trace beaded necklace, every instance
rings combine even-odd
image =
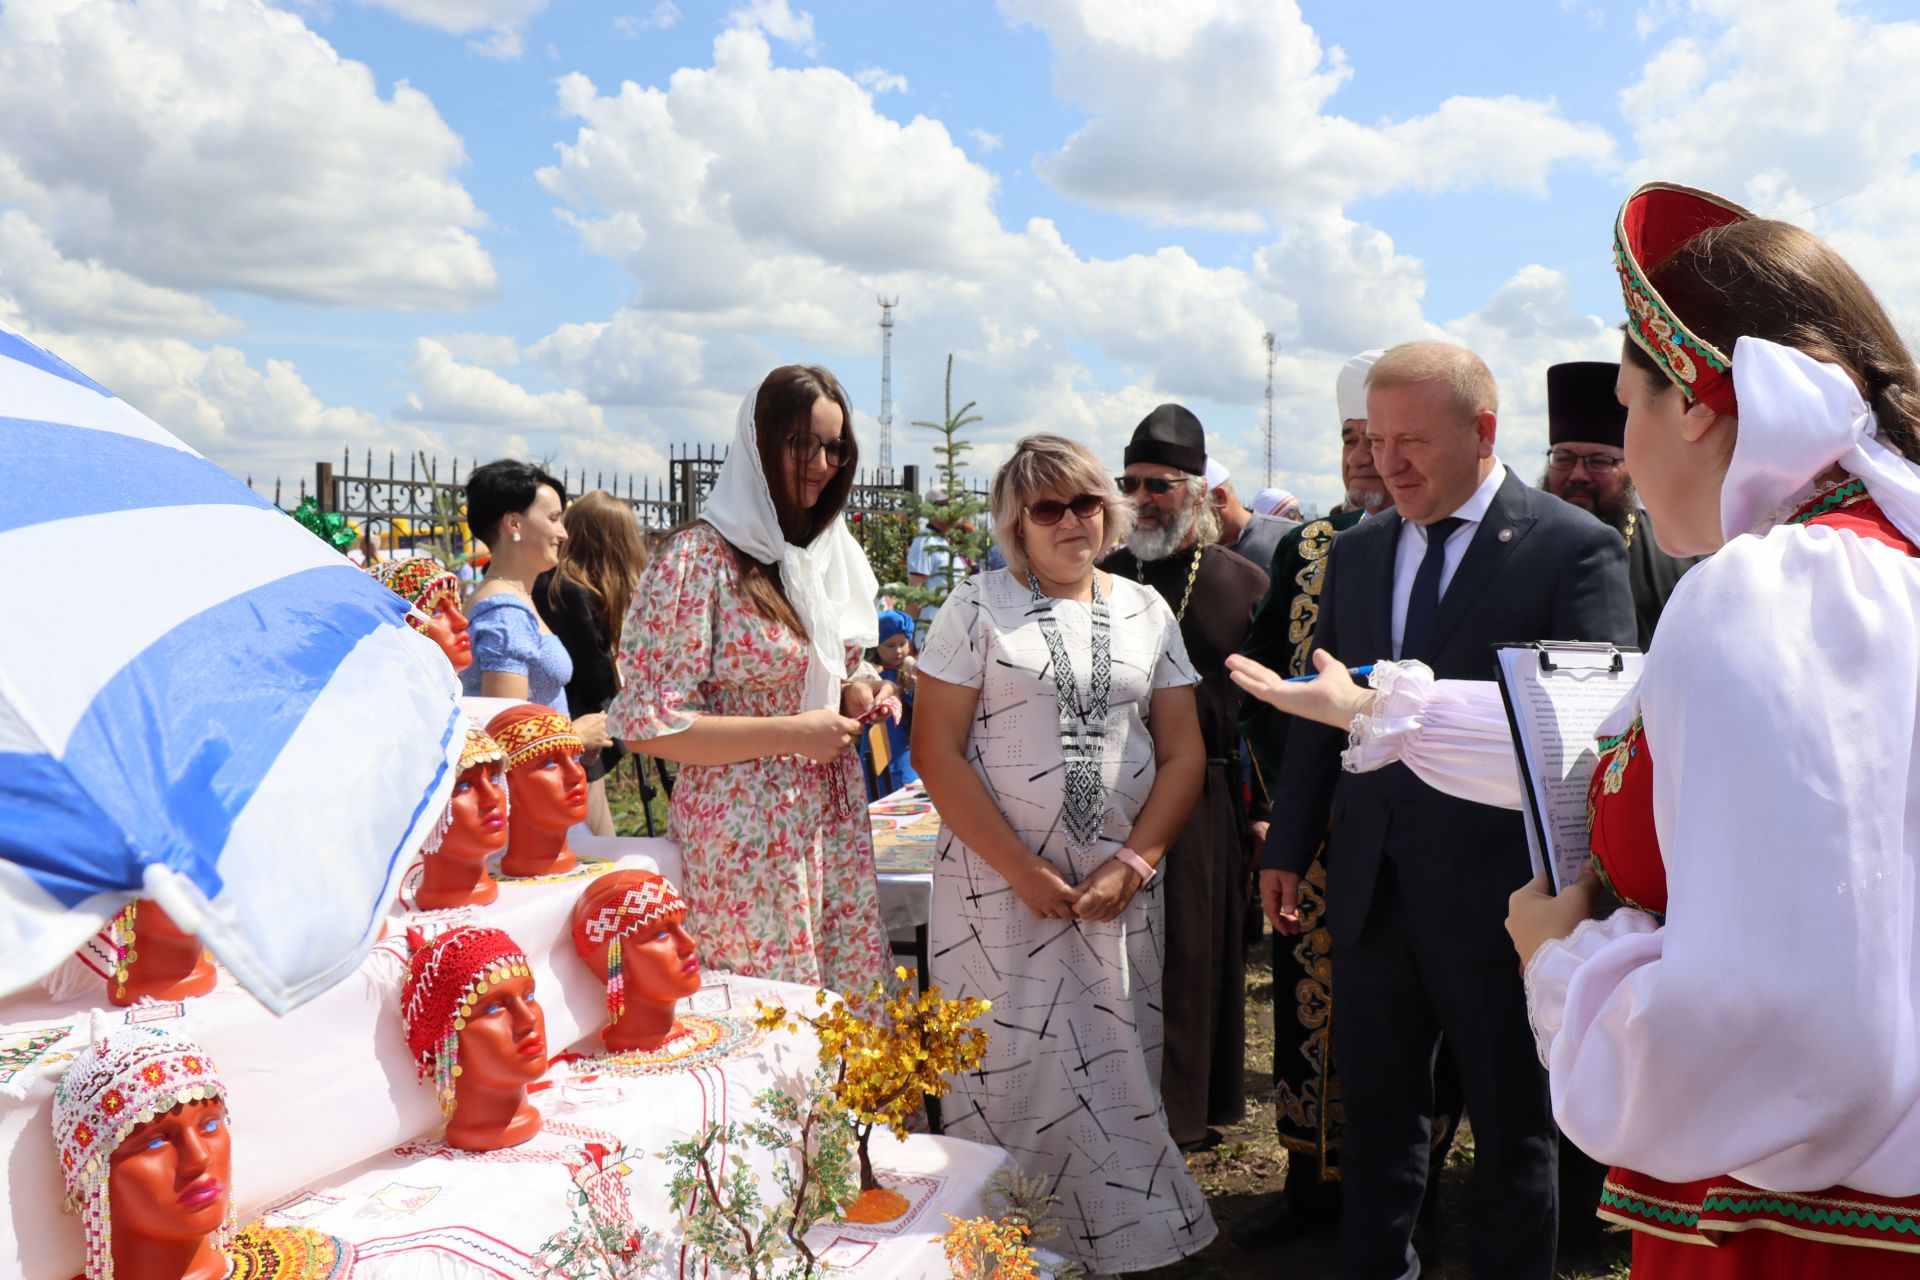
[[[1182,622],[1189,605],[1200,568],[1204,549],[1203,545],[1195,545],[1184,592],[1176,612],[1176,623]],[[1136,570],[1138,579],[1142,584],[1146,583],[1144,564],[1136,555]]]

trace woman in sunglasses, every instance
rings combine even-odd
[[[791,365],[773,370],[741,404],[732,449],[698,519],[672,533],[638,583],[621,637],[622,690],[608,709],[609,730],[636,752],[678,762],[669,827],[684,856],[682,887],[710,967],[848,993],[864,991],[885,972],[888,952],[880,915],[865,794],[853,745],[874,689],[851,678],[866,649],[877,643],[876,579],[842,519],[858,456],[848,396],[831,373],[817,366]]]
[[[1216,1227],[1166,1127],[1159,1091],[1163,901],[1156,866],[1189,817],[1206,768],[1191,670],[1173,612],[1153,589],[1097,570],[1096,561],[1125,537],[1132,515],[1098,460],[1081,445],[1054,435],[1025,438],[993,480],[991,503],[996,541],[1008,567],[973,576],[954,590],[930,630],[916,679],[915,764],[942,819],[935,873],[931,947],[933,977],[947,992],[991,998],[991,1039],[981,1069],[956,1077],[946,1132],[1004,1147],[1068,1206],[1074,1231],[1052,1244],[1094,1274],[1162,1267],[1207,1245]]]

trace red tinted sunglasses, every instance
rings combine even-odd
[[[1038,525],[1051,526],[1059,523],[1067,511],[1071,511],[1078,519],[1087,520],[1104,510],[1105,498],[1096,494],[1082,494],[1066,502],[1050,499],[1044,499],[1028,505],[1026,509],[1028,516]]]

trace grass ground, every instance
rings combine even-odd
[[[1249,1253],[1233,1248],[1226,1230],[1283,1185],[1287,1156],[1277,1142],[1272,1121],[1272,1083],[1269,1066],[1273,1052],[1272,977],[1264,942],[1249,955],[1247,979],[1247,1116],[1240,1124],[1224,1131],[1219,1146],[1190,1156],[1188,1162],[1222,1231],[1210,1247],[1174,1266],[1144,1275],[1163,1280],[1326,1280],[1334,1277],[1332,1228],[1310,1232],[1271,1252]],[[1467,1190],[1472,1164],[1472,1136],[1469,1116],[1442,1173],[1440,1225],[1441,1265],[1427,1274],[1434,1280],[1467,1280],[1465,1225]],[[1562,1258],[1559,1280],[1619,1280],[1627,1275],[1627,1246],[1620,1237],[1612,1237],[1594,1254]],[[648,806],[635,782],[631,764],[623,764],[609,788],[609,802],[620,834],[646,835]],[[651,803],[655,834],[665,835],[665,798],[656,795]]]

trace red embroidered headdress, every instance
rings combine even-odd
[[[427,940],[417,930],[409,929],[408,940],[414,947],[402,992],[402,1015],[407,1043],[421,1079],[433,1078],[443,1114],[451,1114],[454,1103],[454,1081],[459,1075],[458,1038],[477,1002],[491,987],[512,977],[531,976],[530,966],[520,947],[502,930],[461,925]]]
[[[509,771],[548,757],[577,756],[584,751],[584,745],[567,717],[535,704],[522,704],[502,712],[489,722],[487,729],[506,754],[506,767]]]
[[[367,571],[378,581],[408,601],[415,612],[407,614],[407,623],[416,630],[425,631],[428,620],[442,602],[459,599],[459,582],[454,574],[436,561],[427,557],[412,557],[403,559],[377,562],[366,567]]]
[[[1749,211],[1710,193],[1668,183],[1648,183],[1637,189],[1622,206],[1616,224],[1614,255],[1629,316],[1627,330],[1633,341],[1649,354],[1690,401],[1698,399],[1724,415],[1737,413],[1730,356],[1692,332],[1655,289],[1648,276],[1679,248],[1702,231],[1755,217]]]
[[[575,910],[572,936],[576,952],[584,958],[596,946],[605,943],[608,1022],[618,1021],[624,1009],[624,977],[621,940],[643,930],[684,921],[689,906],[670,882],[652,871],[637,870],[616,872],[589,885]]]

